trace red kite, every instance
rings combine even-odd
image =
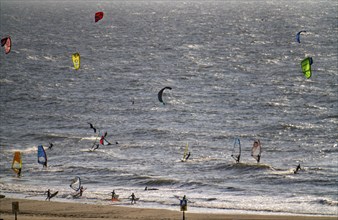
[[[104,13],[102,12],[96,12],[95,15],[95,22],[97,22],[103,18]]]
[[[11,50],[11,39],[8,35],[8,37],[6,37],[2,39],[1,40],[1,45],[2,47],[5,46],[5,53],[8,54]]]

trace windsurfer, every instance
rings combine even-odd
[[[261,162],[260,161],[260,155],[257,155],[257,163]]]
[[[180,199],[180,205],[181,211],[187,211],[187,202],[186,195],[184,195],[182,199],[181,201]]]
[[[257,161],[258,164],[260,161],[260,157],[261,157],[260,153],[256,156],[254,155],[254,151],[260,148],[261,142],[260,144],[260,140],[255,140],[253,146],[251,156],[254,157]]]
[[[236,163],[239,163],[240,161],[240,155],[236,156],[232,155],[231,156],[235,159]]]
[[[189,160],[187,159],[190,157],[191,153],[189,152],[185,159],[185,160]]]
[[[79,196],[81,197],[85,189],[84,189],[82,185],[79,190]]]
[[[21,173],[22,169],[20,168],[16,169],[18,170],[17,175],[17,177],[21,177]]]
[[[93,151],[99,148],[99,144],[97,144],[93,146],[92,151]],[[95,146],[95,147],[94,148],[94,146]]]

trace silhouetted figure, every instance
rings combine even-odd
[[[45,200],[49,199],[47,200],[50,201],[51,193],[50,194],[50,189],[49,189],[46,191],[47,197]]]
[[[301,168],[300,164],[298,164],[298,165],[294,171],[294,174],[298,173],[298,172]]]
[[[131,204],[134,204],[132,203],[136,204],[136,197],[133,192],[130,197],[131,199]]]

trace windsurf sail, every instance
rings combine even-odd
[[[72,181],[70,185],[71,188],[76,191],[79,191],[81,187],[81,181],[80,177],[76,176]]]
[[[45,151],[42,145],[39,145],[38,148],[38,163],[43,164],[41,165],[47,166],[47,156]]]
[[[302,71],[305,77],[308,79],[311,77],[312,73],[311,68],[312,63],[313,65],[313,59],[310,57],[309,57],[305,58],[305,59],[301,61],[301,65]]]
[[[190,156],[189,147],[188,143],[187,143],[185,148],[182,160],[183,162],[187,160],[188,160],[188,159]]]
[[[164,106],[165,104],[165,102],[164,102],[162,97],[163,95],[164,90],[167,89],[171,90],[173,88],[169,87],[165,87],[161,89],[158,93],[158,100],[163,103]]]
[[[296,34],[296,40],[299,44],[300,42],[300,35],[302,32],[306,33],[306,31],[304,30],[300,31]]]
[[[238,163],[240,162],[241,150],[241,145],[240,140],[239,138],[235,138],[232,151],[231,157]]]
[[[100,143],[102,145],[111,145],[111,143],[106,140],[105,137],[107,136],[107,132],[105,132],[104,135],[101,136]]]
[[[12,45],[10,36],[6,37],[2,39],[1,40],[1,46],[5,48],[5,53],[8,54],[11,50],[11,45]]]
[[[260,160],[261,154],[261,145],[260,140],[255,140],[253,144],[253,146],[251,152],[251,156],[256,159],[256,160],[259,164]]]
[[[16,174],[19,175],[21,174],[22,164],[21,153],[19,151],[15,151],[17,152],[14,152],[13,162],[12,163],[12,167],[11,167]]]
[[[107,141],[104,137],[105,136],[101,136],[100,143],[102,145],[111,145],[111,143]]]
[[[76,69],[77,71],[80,67],[80,54],[78,53],[74,53],[73,55],[72,53],[72,59],[75,70]]]
[[[96,12],[95,15],[95,22],[97,22],[103,18],[104,14],[103,12]]]

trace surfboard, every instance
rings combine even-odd
[[[119,199],[119,195],[115,194],[113,198],[111,200],[112,202],[121,201]]]

